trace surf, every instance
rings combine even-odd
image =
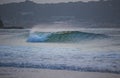
[[[29,38],[28,36],[27,42],[78,42],[86,40],[90,40],[101,39],[104,39],[110,37],[104,34],[100,34],[92,33],[77,31],[59,31],[57,32],[36,32],[30,33]]]

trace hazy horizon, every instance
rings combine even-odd
[[[85,2],[90,1],[99,1],[97,0],[31,0],[29,1],[33,1],[37,3],[54,3],[67,2],[72,2],[81,1]],[[26,0],[0,0],[0,4],[3,4],[15,2],[24,2]]]

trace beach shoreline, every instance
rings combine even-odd
[[[73,71],[61,70],[57,70],[43,69],[28,68],[23,68],[9,67],[0,67],[0,78],[120,78],[120,74],[106,73],[92,72],[87,72]]]

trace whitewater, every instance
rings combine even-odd
[[[120,74],[120,34],[119,36],[120,29],[104,28],[105,29],[95,28],[91,28],[71,30],[67,30],[43,31],[37,30],[33,28],[34,29],[0,29],[0,67],[12,67],[31,68],[36,68],[62,70],[82,71],[97,72],[103,72]]]

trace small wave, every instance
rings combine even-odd
[[[61,70],[66,70],[75,71],[88,72],[95,72],[108,73],[120,74],[120,71],[111,70],[107,69],[101,69],[96,67],[92,68],[94,67],[86,67],[72,66],[68,66],[64,64],[57,64],[53,65],[47,64],[41,64],[37,65],[29,63],[18,63],[20,64],[16,63],[0,63],[0,67],[12,67],[25,68],[31,68],[44,69],[48,69]]]
[[[101,39],[108,38],[108,36],[103,34],[88,33],[87,32],[73,31],[60,31],[58,32],[35,32],[30,34],[27,40],[27,42],[78,42],[82,40],[88,40]]]
[[[105,50],[99,51],[100,50],[94,51],[84,51],[80,49],[72,47],[73,48],[67,48],[63,46],[59,47],[50,47],[42,46],[38,47],[20,46],[0,46],[0,67],[13,67],[30,68],[38,68],[49,69],[66,70],[79,71],[92,72],[113,73],[120,74],[120,55],[119,51],[115,51],[115,50],[111,52],[112,51],[103,51]],[[87,48],[85,49],[89,49],[89,50],[91,49]],[[50,46],[49,43],[48,45]]]

